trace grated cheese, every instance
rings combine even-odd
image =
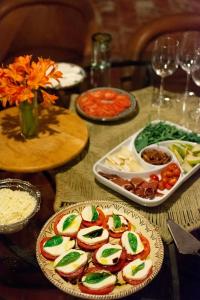
[[[3,188],[1,189],[0,190],[0,225],[7,225],[15,223],[23,220],[32,213],[36,205],[36,202],[33,196],[31,196],[28,192],[19,190],[12,190],[7,188]]]

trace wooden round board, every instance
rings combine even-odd
[[[84,121],[80,119],[77,115],[64,108],[53,105],[46,109],[42,109],[39,113],[39,132],[38,137],[25,140],[20,133],[18,108],[14,107],[3,110],[0,113],[0,169],[13,172],[36,172],[54,168],[62,165],[66,163],[77,156],[85,146],[88,140],[88,132],[87,127]]]
[[[133,209],[131,205],[112,202],[110,201],[91,201],[85,202],[81,202],[77,204],[72,205],[59,211],[50,218],[43,227],[37,239],[36,252],[37,259],[40,266],[46,277],[58,288],[65,292],[74,296],[86,299],[94,299],[99,300],[116,299],[123,298],[134,293],[149,284],[158,273],[162,265],[164,253],[163,245],[159,234],[157,230],[151,225],[147,219],[146,219],[135,210]],[[55,235],[54,229],[54,225],[55,219],[58,215],[65,213],[65,214],[74,213],[80,213],[86,205],[93,205],[97,206],[102,209],[105,214],[118,213],[125,216],[134,226],[136,231],[140,233],[147,238],[150,244],[150,253],[148,257],[152,260],[153,265],[153,269],[151,275],[141,282],[134,286],[129,284],[117,285],[111,293],[103,295],[99,295],[82,293],[79,289],[78,284],[73,284],[68,281],[64,280],[55,270],[53,265],[53,261],[46,259],[42,254],[40,250],[40,245],[42,240],[47,237],[51,237]]]

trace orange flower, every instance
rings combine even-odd
[[[62,77],[62,73],[57,70],[57,66],[54,61],[48,59],[38,58],[37,62],[32,61],[32,55],[24,55],[16,58],[12,64],[9,64],[7,68],[0,68],[0,100],[4,106],[8,103],[12,105],[15,104],[19,106],[20,102],[27,101],[32,102],[34,96],[34,92],[40,89],[42,93],[45,106],[55,102],[57,98],[56,96],[50,94],[43,90],[50,83],[50,79],[58,80]]]

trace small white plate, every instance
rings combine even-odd
[[[86,76],[84,69],[77,65],[69,63],[59,62],[61,63],[57,63],[58,68],[56,69],[59,71],[63,73],[63,74],[62,78],[59,79],[59,83],[57,80],[53,80],[55,79],[50,80],[51,84],[47,86],[50,88],[56,89],[67,88],[72,87],[78,84],[83,81]]]

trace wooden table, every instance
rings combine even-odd
[[[3,110],[0,113],[0,169],[15,172],[36,172],[54,168],[62,165],[69,161],[78,155],[85,146],[88,140],[88,131],[85,122],[72,112],[66,109],[56,106],[52,106],[47,109],[41,109],[39,113],[39,134],[37,138],[29,139],[25,140],[20,134],[18,108],[14,107]]]

